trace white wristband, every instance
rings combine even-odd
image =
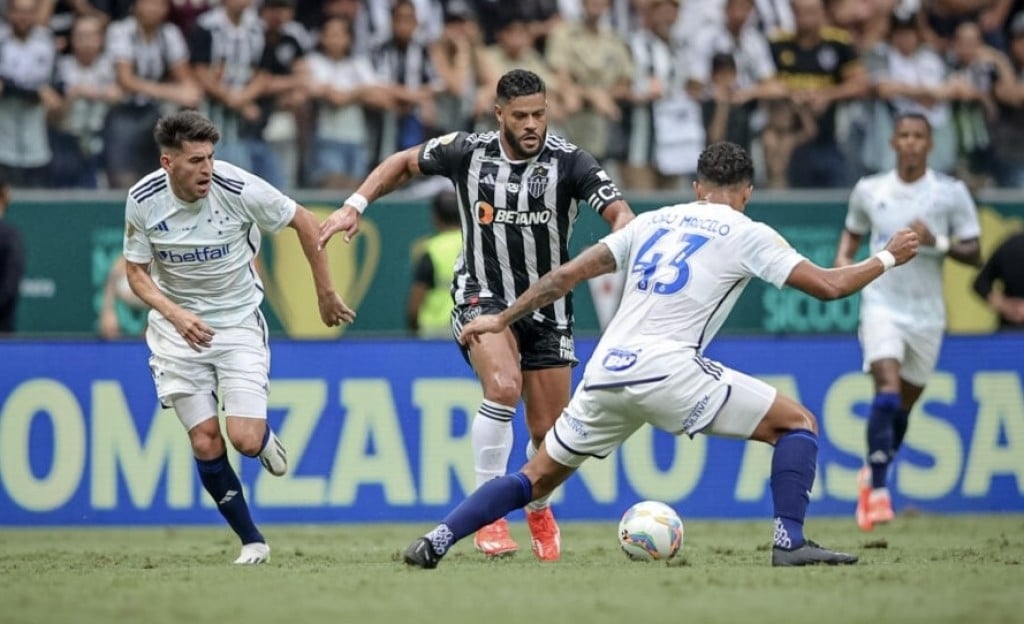
[[[343,205],[348,205],[353,207],[361,214],[363,214],[367,207],[369,202],[364,196],[357,192],[350,195],[345,201]]]
[[[896,260],[893,254],[887,250],[878,251],[874,256],[883,264],[883,272],[887,271],[896,266]]]
[[[934,248],[941,253],[944,254],[948,253],[950,248],[951,242],[948,236],[943,235],[935,236]]]

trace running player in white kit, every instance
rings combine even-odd
[[[237,564],[255,564],[267,561],[270,550],[251,518],[238,477],[228,461],[218,418],[218,398],[223,402],[228,439],[241,454],[257,458],[270,473],[279,476],[288,470],[285,450],[266,422],[270,357],[267,327],[259,308],[263,295],[263,286],[253,264],[260,247],[260,230],[275,233],[287,226],[295,229],[312,270],[321,319],[328,327],[353,320],[354,314],[333,289],[324,252],[316,250],[319,224],[315,216],[257,176],[213,157],[219,132],[209,120],[192,110],[164,116],[153,133],[161,151],[160,169],[146,176],[128,191],[124,247],[127,277],[132,291],[150,307],[146,339],[151,351],[150,365],[158,396],[164,407],[172,407],[189,434],[201,481],[243,544]]]
[[[894,231],[908,226],[920,235],[921,253],[914,261],[865,288],[861,299],[859,332],[865,371],[872,374],[875,390],[867,425],[867,464],[858,475],[859,494],[856,515],[858,526],[865,531],[895,518],[887,485],[888,469],[904,439],[911,409],[921,395],[937,361],[945,328],[942,270],[945,256],[971,266],[980,266],[980,230],[975,205],[963,182],[928,169],[927,158],[932,146],[932,130],[925,115],[907,112],[896,119],[891,144],[896,154],[897,164],[895,170],[862,178],[853,189],[834,265],[838,267],[852,264],[864,236],[870,235],[870,253],[876,253]]]
[[[621,305],[599,343],[570,402],[547,435],[541,449],[519,472],[488,482],[455,509],[436,528],[410,545],[403,556],[407,564],[432,569],[455,542],[488,522],[559,486],[589,457],[604,458],[645,423],[676,434],[705,434],[766,442],[774,446],[771,483],[775,526],[772,565],[853,564],[858,557],[826,549],[803,537],[803,523],[815,474],[817,453],[817,421],[810,411],[765,383],[702,356],[752,276],[781,287],[788,284],[823,300],[849,295],[916,254],[918,235],[909,229],[897,231],[885,249],[865,261],[840,269],[822,269],[799,254],[773,229],[742,214],[752,192],[753,167],[748,153],[732,142],[709,145],[699,158],[695,190],[698,201],[641,214],[624,228],[608,236],[570,262],[545,275],[499,315],[482,315],[462,328],[461,341],[473,341],[482,333],[497,332],[532,310],[563,295],[582,280],[617,270],[628,273]]]

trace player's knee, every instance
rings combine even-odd
[[[797,405],[788,416],[785,428],[790,431],[802,429],[810,431],[816,434],[818,433],[818,423],[816,418],[810,410],[801,405]]]
[[[507,373],[500,371],[490,375],[486,378],[482,380],[484,388],[484,398],[502,405],[513,406],[517,405],[522,387],[522,377],[517,373]]]
[[[252,431],[247,431],[243,432],[233,432],[228,434],[232,445],[239,453],[246,456],[253,457],[259,454],[262,449],[263,434]]]
[[[191,444],[195,457],[205,460],[214,459],[221,456],[225,453],[225,448],[224,441],[220,434],[219,429],[208,429],[198,427],[189,432]]]

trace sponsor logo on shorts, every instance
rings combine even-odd
[[[562,417],[564,423],[579,437],[585,439],[590,435],[584,424],[581,421],[565,412],[563,412]]]
[[[574,360],[576,359],[573,339],[569,336],[561,336],[559,342],[560,359],[565,360]]]
[[[603,360],[602,365],[606,370],[613,371],[620,371],[625,370],[635,365],[638,359],[638,354],[632,351],[620,349],[613,349],[608,351]]]
[[[687,418],[682,422],[682,431],[688,431],[693,425],[704,413],[708,405],[710,399],[710,395],[704,395],[694,408],[691,411]]]

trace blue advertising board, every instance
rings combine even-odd
[[[283,479],[264,473],[256,461],[234,456],[256,517],[262,522],[433,521],[461,499],[474,483],[468,423],[480,400],[480,388],[452,342],[351,340],[325,342],[274,341],[269,418],[290,452],[291,470]],[[187,439],[172,410],[161,410],[154,396],[145,344],[42,341],[0,342],[0,525],[88,525],[197,524],[221,522],[197,478]],[[1024,511],[1024,334],[947,338],[937,370],[911,420],[910,430],[894,474],[895,505],[937,512]],[[708,437],[680,438],[643,428],[609,459],[588,461],[556,496],[558,516],[564,519],[613,519],[637,499],[657,499],[671,503],[687,518],[765,518],[771,513],[769,478],[771,447]],[[854,337],[721,338],[707,355],[762,378],[800,400],[819,416],[821,432],[818,478],[812,493],[812,515],[852,515],[856,495],[855,474],[861,462],[866,410],[872,394],[870,379],[860,371],[860,350]],[[523,462],[526,433],[520,416],[517,420],[512,468]],[[594,340],[580,340],[576,347],[583,362],[593,350]]]

